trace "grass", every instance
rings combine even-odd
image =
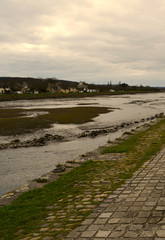
[[[47,179],[43,178],[38,178],[33,180],[36,181],[38,183],[47,183],[49,181]]]
[[[22,109],[0,109],[0,134],[3,135],[8,135],[23,134],[31,132],[35,130],[46,128],[50,128],[54,123],[67,124],[79,124],[91,121],[100,114],[108,113],[110,111],[108,108],[104,107],[77,107],[73,108],[67,108],[45,109],[34,109],[30,110]],[[33,112],[42,112],[46,114],[35,116],[37,117],[29,117],[26,115],[31,113]]]
[[[152,126],[146,130],[142,132],[137,133],[117,145],[111,146],[107,148],[102,151],[102,154],[111,153],[126,153],[126,158],[127,164],[136,164],[136,168],[138,168],[145,161],[149,159],[159,151],[164,144],[165,142],[165,119],[162,119],[160,122]]]
[[[102,152],[104,154],[113,152],[118,153],[125,153],[125,156],[120,158],[116,161],[104,160],[87,161],[80,166],[63,175],[57,180],[48,184],[41,189],[36,189],[23,194],[9,206],[0,208],[0,239],[5,240],[20,239],[24,237],[33,238],[33,233],[37,233],[42,237],[51,236],[55,239],[63,239],[69,232],[80,224],[92,211],[92,207],[88,206],[95,206],[99,203],[114,190],[124,183],[126,179],[131,177],[134,172],[146,161],[155,155],[163,146],[165,142],[165,119],[162,119],[161,121],[148,129],[134,135],[115,146],[107,148]],[[41,225],[45,223],[49,225],[46,232],[40,232]]]

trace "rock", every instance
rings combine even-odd
[[[65,166],[59,166],[61,167],[57,167],[51,172],[56,173],[65,171]]]
[[[64,137],[59,135],[55,135],[51,137],[53,138],[51,139],[60,140],[64,139]]]
[[[14,139],[16,140],[12,140],[11,143],[19,143],[21,141],[18,139]]]
[[[139,123],[139,121],[134,121],[135,124]]]

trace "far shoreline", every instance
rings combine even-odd
[[[33,100],[46,99],[50,99],[75,98],[79,98],[104,96],[112,96],[132,94],[143,94],[156,93],[160,93],[165,91],[161,91],[157,90],[158,91],[125,91],[107,92],[100,92],[94,93],[96,92],[91,93],[87,92],[77,93],[53,93],[55,94],[50,93],[46,93],[32,94],[33,93],[25,94],[4,94],[0,95],[0,102],[6,101],[25,100]]]

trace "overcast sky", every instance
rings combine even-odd
[[[0,0],[0,76],[19,76],[42,77],[44,78],[51,77],[76,81],[85,81],[89,83],[106,83],[110,81],[113,83],[124,82],[130,85],[136,85],[165,86],[165,0]]]

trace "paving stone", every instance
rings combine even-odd
[[[114,230],[119,231],[123,231],[123,233],[128,226],[128,224],[120,224],[114,228],[116,229]]]
[[[99,238],[97,237],[92,240],[105,240],[105,238]]]
[[[35,238],[30,238],[30,240],[39,240],[41,238],[39,237],[33,237]]]
[[[144,218],[149,217],[151,213],[146,211],[144,212],[140,212],[138,215],[139,218],[143,218],[144,216]]]
[[[120,218],[112,218],[107,222],[110,224],[115,224],[119,222]]]
[[[41,225],[41,228],[46,227],[50,225],[50,223],[45,223]]]
[[[137,215],[137,211],[128,211],[125,215],[126,218],[132,218],[136,216]]]
[[[158,237],[165,238],[165,230],[160,230],[156,231],[157,238]]]
[[[92,237],[95,235],[96,231],[84,231],[81,235],[81,237],[87,238]]]
[[[42,238],[42,240],[53,240],[55,238],[51,237],[47,236],[47,237]]]
[[[130,208],[128,207],[121,207],[116,210],[118,213],[118,211],[121,212],[125,212]]]
[[[103,227],[103,225],[99,224],[101,225],[97,225],[93,224],[87,227],[89,228],[85,229],[88,231],[97,231],[102,229]]]
[[[155,238],[155,240],[165,240],[165,238]]]
[[[145,202],[145,206],[155,206],[157,203],[158,202]]]
[[[140,209],[143,211],[150,211],[155,207],[153,206],[144,206]]]
[[[120,218],[124,216],[125,216],[126,213],[124,212],[115,212],[114,214],[113,212],[112,218]]]
[[[111,231],[115,229],[116,225],[117,224],[104,224],[106,225],[102,226],[101,230],[107,231]]]
[[[93,221],[93,219],[87,219],[83,221],[82,224],[83,225],[88,225],[92,223]]]
[[[159,217],[152,217],[149,221],[149,223],[154,224],[156,224],[160,222],[161,220],[161,218]]]
[[[135,224],[142,224],[147,223],[145,222],[149,219],[147,218],[135,218],[134,223]]]
[[[96,237],[106,238],[107,237],[110,235],[111,231],[101,231],[101,230],[97,233]]]
[[[45,232],[49,230],[49,228],[42,228],[41,227],[40,232]]]
[[[121,231],[113,231],[110,235],[109,237],[114,238],[118,238],[122,236],[123,234],[123,232]]]
[[[77,232],[81,232],[85,230],[87,227],[88,226],[79,226],[81,227],[77,227],[76,230]]]
[[[108,220],[108,218],[97,218],[94,223],[95,224],[105,224]]]
[[[152,217],[162,217],[163,213],[162,211],[156,211],[152,212]]]
[[[149,231],[143,231],[140,236],[141,237],[145,237],[143,238],[148,237],[154,237],[155,233],[156,232],[151,230]]]
[[[78,237],[80,233],[77,231],[73,230],[68,236],[68,237],[73,238],[74,238],[74,239]]]
[[[121,218],[119,222],[121,224],[128,224],[133,222],[133,218]]]
[[[39,233],[33,233],[33,236],[36,237],[40,235]]]
[[[134,238],[134,239],[139,236],[138,235],[137,233],[132,231],[129,231],[125,233],[124,237],[129,238]]]
[[[136,206],[138,207],[131,207],[130,206],[129,211],[133,212],[137,212],[135,213],[140,212],[138,211],[142,208],[140,207]]]
[[[158,223],[161,224],[165,224],[165,218],[164,218]]]
[[[112,214],[112,212],[108,213],[107,211],[106,213],[102,213],[99,217],[100,218],[109,218]]]
[[[99,216],[99,213],[92,213],[86,218],[93,218],[91,219],[96,218]]]
[[[155,210],[158,211],[165,211],[165,206],[158,206],[158,208],[157,206]]]
[[[143,225],[139,225],[135,224],[136,225],[132,224],[130,227],[130,231],[138,231],[142,229]]]

